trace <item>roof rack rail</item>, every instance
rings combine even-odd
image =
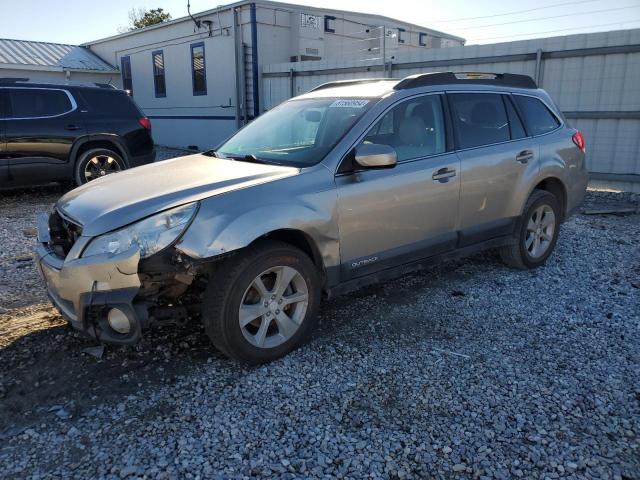
[[[379,81],[398,81],[398,79],[390,78],[362,78],[364,79],[345,80],[341,80],[324,83],[313,88],[308,92],[312,92],[324,89],[329,88],[354,85],[374,82]]]
[[[517,74],[502,73],[462,72],[436,72],[430,73],[419,74],[407,77],[400,81],[393,89],[400,90],[419,87],[446,84],[480,84],[506,86],[519,88],[534,89],[538,88],[535,82],[530,76]]]
[[[28,82],[29,78],[9,77],[0,77],[0,84],[7,84],[21,82]]]
[[[63,85],[76,86],[95,87],[105,89],[119,89],[114,84],[107,83],[84,81],[63,80],[57,81],[49,81],[45,80],[39,81],[24,77],[0,77],[0,84],[30,83],[35,84],[50,85],[65,86]]]

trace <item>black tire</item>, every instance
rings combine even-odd
[[[306,341],[316,326],[321,291],[318,271],[309,257],[300,250],[283,242],[266,240],[258,243],[225,260],[210,273],[202,304],[202,318],[206,332],[214,346],[228,357],[241,363],[255,365],[272,361],[285,355]],[[306,283],[308,295],[306,312],[295,333],[285,342],[272,348],[259,348],[246,339],[240,326],[239,308],[244,299],[245,294],[256,277],[267,270],[279,266],[292,267],[299,273]]]
[[[559,203],[556,197],[552,194],[546,191],[540,190],[534,190],[524,207],[522,216],[518,224],[518,230],[513,243],[500,248],[499,253],[503,262],[510,267],[523,270],[536,268],[542,266],[554,250],[557,240],[560,228],[560,223],[561,215]],[[535,257],[530,254],[526,244],[527,234],[527,227],[529,220],[535,211],[544,205],[550,207],[554,214],[555,226],[552,237],[546,249],[542,255]]]
[[[82,153],[77,160],[74,172],[74,179],[77,185],[82,185],[90,181],[85,175],[85,170],[89,162],[94,158],[99,157],[107,157],[113,159],[117,168],[112,171],[108,171],[106,174],[126,169],[126,163],[119,153],[106,148],[93,148],[95,149],[90,149]],[[95,178],[100,178],[97,174]]]

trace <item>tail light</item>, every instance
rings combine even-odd
[[[139,124],[146,129],[150,131],[151,131],[151,121],[146,117],[142,117],[138,119]]]
[[[572,137],[572,139],[575,145],[584,153],[586,152],[586,147],[584,138],[583,134],[579,131],[577,131]]]

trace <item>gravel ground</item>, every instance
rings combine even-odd
[[[322,306],[320,328],[310,343],[281,360],[260,368],[244,369],[215,353],[198,324],[155,330],[134,347],[107,347],[100,359],[83,352],[95,343],[66,327],[54,309],[43,303],[43,291],[27,258],[32,247],[32,214],[47,207],[60,192],[38,193],[29,192],[1,198],[0,304],[7,310],[0,317],[0,463],[4,477],[215,478],[321,478],[640,478],[640,215],[576,216],[563,226],[557,249],[544,268],[529,272],[512,271],[500,265],[493,253],[484,254],[327,301]],[[640,205],[639,196],[590,192],[586,206]]]

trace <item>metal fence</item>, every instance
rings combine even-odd
[[[475,71],[521,73],[532,76],[540,86],[550,93],[572,125],[584,132],[587,142],[587,165],[594,179],[628,182],[640,182],[640,29],[633,29],[483,45],[421,50],[402,57],[356,62],[352,60],[303,62],[266,65],[262,72],[263,109],[269,109],[324,82],[346,79],[376,77],[402,77],[422,72],[441,71]]]

